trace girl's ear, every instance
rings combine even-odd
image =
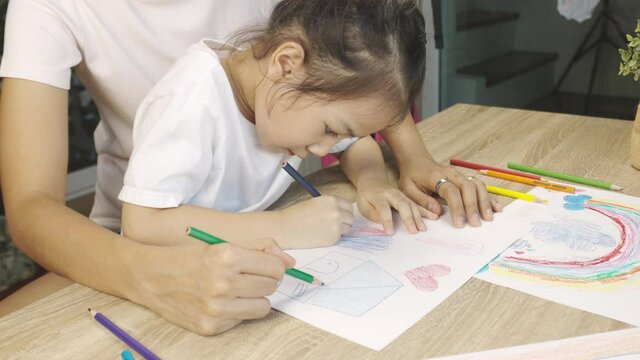
[[[271,80],[275,81],[286,78],[290,78],[302,72],[305,54],[303,47],[299,43],[292,41],[288,41],[281,44],[272,54],[269,62],[268,75]]]

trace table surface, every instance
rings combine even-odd
[[[626,328],[630,325],[545,300],[475,279],[472,279],[382,351],[376,352],[321,330],[274,310],[264,319],[246,322],[220,335],[212,337],[199,336],[173,325],[143,307],[77,284],[69,286],[0,319],[0,358],[66,359],[71,358],[116,359],[124,345],[89,317],[87,307],[98,309],[163,358],[172,359],[193,359],[217,357],[251,359],[318,359],[351,358],[365,359],[392,358],[413,359],[462,353],[557,339]],[[623,187],[625,194],[640,196],[640,173],[629,166],[629,144],[632,122],[599,118],[459,104],[418,124],[418,130],[436,160],[442,163],[454,158],[503,167],[510,161],[532,165],[611,182]],[[308,178],[323,193],[338,195],[354,200],[354,190],[339,170],[334,167],[318,171]],[[309,196],[295,183],[274,206],[281,207]],[[483,179],[490,184],[526,192],[531,187],[495,179]],[[397,169],[386,150],[390,178],[396,179]],[[505,205],[511,200],[498,198]],[[463,173],[472,174],[469,169],[461,169]]]

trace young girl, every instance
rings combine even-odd
[[[342,170],[356,187],[359,211],[373,220],[389,218],[390,207],[397,208],[409,232],[425,231],[422,216],[437,217],[388,184],[381,150],[368,135],[401,122],[421,88],[425,71],[425,48],[424,19],[414,1],[373,0],[361,1],[320,0],[284,0],[275,7],[266,30],[244,42],[248,48],[226,54],[222,43],[207,38],[192,46],[143,100],[136,115],[133,134],[133,150],[119,197],[123,202],[122,225],[124,235],[148,243],[165,245],[188,240],[184,232],[186,226],[194,226],[233,242],[258,237],[271,237],[283,248],[332,246],[351,225],[353,216],[350,203],[343,199],[325,195],[307,200],[280,211],[263,211],[283,194],[293,180],[280,168],[283,160],[296,167],[305,156],[339,153]]]

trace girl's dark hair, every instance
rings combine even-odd
[[[255,59],[262,59],[268,56],[283,42],[294,41],[300,44],[305,52],[304,62],[306,77],[302,82],[279,88],[278,92],[312,96],[318,99],[329,101],[337,99],[355,99],[374,94],[388,98],[390,102],[380,105],[386,108],[390,106],[399,122],[404,117],[420,91],[424,80],[426,51],[425,22],[415,0],[284,0],[276,5],[266,29],[249,39]]]

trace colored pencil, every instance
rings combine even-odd
[[[226,243],[228,242],[215,236],[190,226],[187,230],[187,235],[207,243],[210,244],[217,244]],[[306,282],[317,285],[324,285],[324,283],[312,275],[302,271],[294,268],[285,269],[285,273],[293,277]]]
[[[539,203],[546,203],[547,201],[539,198],[531,194],[524,193],[512,190],[502,188],[488,185],[486,185],[487,192],[494,194],[523,200],[528,201]]]
[[[451,165],[459,166],[477,170],[491,170],[523,177],[544,181],[546,180],[540,176],[509,170],[480,164],[456,159],[451,159],[450,162]]]
[[[618,191],[622,190],[622,188],[613,184],[602,181],[590,179],[572,175],[565,174],[543,169],[537,168],[515,163],[508,163],[509,168],[532,173],[546,176],[558,179],[569,181],[601,188]]]
[[[304,188],[307,190],[312,197],[317,197],[322,196],[302,175],[285,160],[282,164],[283,169],[292,177]]]
[[[128,346],[139,354],[146,360],[160,360],[160,358],[116,325],[105,316],[100,313],[93,310],[89,308],[89,312],[91,313],[92,317],[122,341]]]
[[[533,186],[537,186],[549,189],[554,190],[570,193],[575,193],[575,187],[571,186],[544,181],[522,177],[495,171],[491,170],[477,170],[477,172],[487,176],[512,181],[529,185]]]
[[[131,352],[126,349],[121,352],[121,360],[135,360],[135,359],[131,353]]]

